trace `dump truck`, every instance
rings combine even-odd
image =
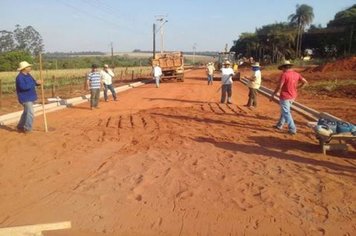
[[[161,79],[163,80],[170,79],[175,79],[180,82],[184,82],[184,60],[183,53],[181,52],[172,52],[170,53],[157,53],[152,60],[152,66],[156,65],[157,64],[161,67],[162,73]]]

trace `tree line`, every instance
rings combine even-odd
[[[25,60],[32,63],[34,56],[38,54],[43,51],[44,47],[43,41],[41,36],[39,32],[35,30],[32,26],[28,26],[23,28],[19,25],[16,25],[14,31],[0,30],[0,71],[9,71],[14,70],[17,68],[19,61]]]
[[[296,5],[296,12],[288,16],[288,22],[282,22],[265,25],[260,28],[256,29],[254,33],[250,33],[246,32],[241,34],[238,40],[235,40],[230,50],[234,52],[239,57],[252,57],[256,60],[267,63],[276,63],[284,59],[296,59],[306,55],[311,51],[314,57],[327,58],[354,55],[356,52],[356,4],[343,11],[336,13],[334,19],[329,21],[326,27],[311,25],[314,18],[313,8],[306,4]]]

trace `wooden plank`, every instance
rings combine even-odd
[[[15,236],[41,236],[43,231],[47,231],[58,230],[67,229],[71,228],[71,222],[69,221],[64,221],[66,222],[61,222],[46,224],[40,224],[32,225],[20,226],[14,227],[0,228],[0,236],[10,236],[8,235]]]

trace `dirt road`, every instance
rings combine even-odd
[[[279,115],[278,105],[260,96],[258,109],[251,111],[243,106],[247,98],[247,90],[241,83],[235,83],[233,90],[233,105],[219,104],[219,82],[210,87],[202,79],[204,71],[190,71],[184,83],[162,83],[159,89],[150,84],[119,94],[119,102],[101,102],[98,110],[89,110],[87,104],[48,114],[49,133],[42,132],[42,117],[36,117],[34,133],[21,135],[13,130],[14,126],[0,128],[0,227],[66,221],[72,221],[72,230],[45,233],[48,235],[262,235],[352,235],[356,233],[356,164],[355,151],[351,150],[348,154],[323,156],[312,133],[305,125],[306,119],[294,112],[299,134],[292,136],[272,129]]]

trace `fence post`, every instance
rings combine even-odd
[[[121,81],[123,78],[123,70],[121,70],[120,79]]]
[[[2,108],[2,79],[0,79],[0,108]]]
[[[84,81],[83,88],[85,92],[88,88],[87,87],[87,75],[85,73],[84,79]]]
[[[132,70],[132,72],[131,79],[134,80],[134,70]]]
[[[56,90],[55,92],[56,89],[55,88],[55,76],[52,76],[52,98],[56,97],[55,94]]]
[[[71,76],[73,77],[69,79],[70,91],[69,90],[70,97],[72,95],[73,85],[74,76]]]

